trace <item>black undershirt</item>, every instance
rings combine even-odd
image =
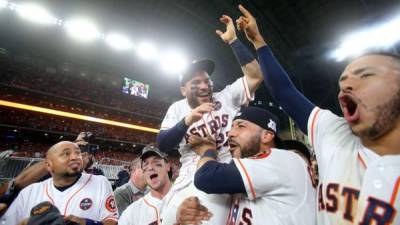
[[[82,173],[79,173],[79,174],[76,180],[71,184],[67,186],[62,187],[58,187],[54,185],[55,188],[61,192],[62,192],[71,187],[79,180],[82,175]]]

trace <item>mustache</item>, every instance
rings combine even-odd
[[[236,141],[231,138],[228,138],[227,142],[229,143],[227,144],[232,144],[230,143],[240,146],[240,144]]]

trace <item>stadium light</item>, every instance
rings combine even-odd
[[[22,17],[22,18],[35,23],[48,25],[52,24],[56,24],[58,20],[52,15],[46,9],[39,5],[31,3],[25,3],[27,4],[18,5],[16,9],[17,14]]]
[[[74,19],[64,22],[64,26],[68,34],[72,37],[77,40],[86,42],[95,40],[101,36],[100,32],[98,30],[94,24],[88,20],[80,18],[78,19]]]
[[[133,46],[132,42],[126,37],[120,34],[114,33],[110,34],[105,38],[106,43],[116,50],[128,50],[132,48]]]
[[[8,3],[8,1],[4,0],[0,0],[0,9],[3,8],[7,7]]]
[[[385,23],[375,26],[371,28],[361,30],[356,32],[349,35],[344,38],[341,44],[337,49],[333,51],[331,56],[338,61],[342,61],[346,58],[360,55],[366,51],[372,49],[384,49],[389,48],[396,44],[400,39],[400,16],[398,16],[393,19]]]
[[[143,59],[148,60],[155,59],[158,57],[158,53],[156,47],[152,44],[148,42],[141,42],[138,46],[137,50],[137,54]]]
[[[158,129],[131,124],[114,121],[105,119],[99,118],[83,115],[67,112],[35,106],[24,104],[9,101],[1,100],[0,101],[0,106],[4,106],[9,107],[38,112],[54,115],[66,117],[76,119],[92,122],[115,126],[138,130],[153,133],[158,133],[159,131]]]
[[[183,73],[187,67],[188,65],[188,61],[184,55],[177,51],[170,51],[163,55],[163,56],[161,60],[161,67],[164,72],[168,74],[173,74],[178,75]]]

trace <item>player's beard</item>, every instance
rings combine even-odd
[[[200,105],[201,103],[198,98],[198,95],[201,94],[199,89],[198,86],[194,85],[192,85],[189,94],[187,95],[187,99],[189,106],[193,109]],[[209,84],[208,89],[208,93],[211,103],[213,89],[211,84],[210,86]]]
[[[392,129],[397,125],[397,120],[399,120],[400,114],[400,87],[396,94],[387,102],[380,105],[376,107],[375,112],[376,110],[376,119],[372,125],[368,128],[362,131],[361,131],[360,137],[365,137],[371,140],[377,139]]]
[[[249,142],[248,142],[242,146],[240,146],[241,150],[241,157],[244,158],[250,157],[255,155],[259,153],[261,148],[261,135],[260,133],[256,133],[258,134],[253,137],[255,138],[251,138]]]
[[[61,177],[69,178],[74,177],[78,177],[83,171],[83,169],[78,169],[80,170],[69,172],[70,171],[65,171],[65,172],[60,174]]]

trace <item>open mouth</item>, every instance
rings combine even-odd
[[[343,95],[339,97],[340,105],[342,106],[344,117],[349,123],[352,123],[358,121],[359,117],[358,104],[352,96],[348,95]]]
[[[228,139],[229,148],[230,146],[230,151],[232,151],[236,148],[240,146],[239,143],[236,142],[230,139],[229,141]]]
[[[158,177],[158,174],[153,174],[151,175],[150,176],[151,181],[152,180]]]

